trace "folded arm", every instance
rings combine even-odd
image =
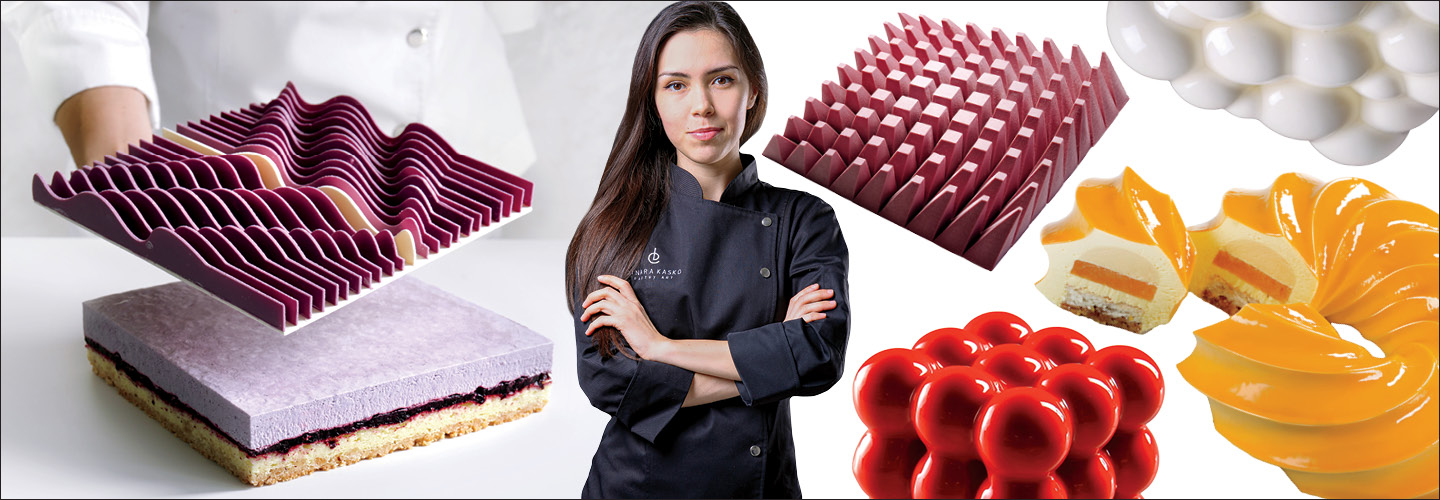
[[[589,294],[581,304],[581,322],[589,321],[586,336],[599,327],[616,327],[640,359],[675,366],[701,375],[732,381],[737,393],[746,404],[769,402],[793,396],[819,394],[835,384],[842,375],[844,354],[848,336],[848,306],[843,299],[847,292],[848,252],[832,210],[817,199],[809,199],[811,203],[797,210],[792,260],[791,286],[801,290],[790,301],[784,321],[726,335],[724,340],[670,339],[657,332],[628,282],[610,275],[597,278],[606,287]],[[692,383],[692,396],[687,398],[687,405],[712,401],[694,393],[708,393]],[[706,387],[717,381],[695,378]],[[716,394],[729,396],[728,390]]]
[[[790,226],[790,270],[788,278],[793,290],[814,284],[821,290],[831,290],[829,304],[833,307],[811,321],[810,316],[764,325],[754,329],[729,333],[726,338],[741,380],[737,385],[745,404],[762,404],[796,396],[814,396],[827,390],[842,378],[849,330],[848,269],[848,250],[832,209],[817,198],[809,196],[797,199]]]
[[[602,356],[588,334],[587,324],[576,315],[575,322],[578,382],[593,406],[611,415],[636,434],[652,442],[674,417],[681,407],[706,399],[724,399],[712,381],[703,380],[694,372],[673,365],[629,357],[622,353],[607,357]]]

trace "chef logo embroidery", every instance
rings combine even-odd
[[[675,279],[683,274],[683,269],[675,268],[670,269],[655,267],[639,267],[633,271],[630,277],[629,281],[658,280],[671,280]],[[661,258],[657,248],[652,248],[651,252],[644,253],[642,266],[646,264],[653,266],[660,264]]]

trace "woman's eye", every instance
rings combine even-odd
[[[723,75],[715,78],[713,83],[721,86],[728,85],[734,82],[734,78],[730,76]]]
[[[677,81],[673,81],[666,84],[664,88],[668,90],[675,91],[683,90],[684,84]]]

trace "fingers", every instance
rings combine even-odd
[[[814,313],[821,313],[835,308],[837,304],[836,301],[819,301],[816,302],[805,304],[796,309],[796,314],[804,316],[803,315]]]
[[[584,311],[580,319],[581,322],[586,322],[593,316],[597,314],[605,314],[610,315],[612,311],[609,306],[610,302],[602,299],[591,304]]]
[[[581,308],[587,308],[592,304],[601,300],[614,293],[614,290],[610,288],[601,288],[590,293],[581,304]]]
[[[627,281],[610,275],[600,275],[596,280],[607,286],[591,292],[580,305],[585,309],[580,319],[583,323],[602,313],[608,316],[614,316],[619,311],[629,306],[638,305],[640,301],[636,297],[633,290]]]
[[[581,304],[581,308],[587,308],[591,305],[602,300],[609,299],[613,302],[620,303],[624,303],[631,302],[638,303],[638,299],[634,298],[633,291],[627,296],[622,291],[615,288],[606,287],[591,292]],[[623,279],[620,283],[624,283]]]
[[[595,302],[611,296],[616,295],[638,301],[634,297],[634,292],[626,281],[620,279],[609,275],[602,275],[596,278],[601,283],[607,286],[606,287],[598,289],[590,293],[582,303],[581,307],[586,307]]]
[[[592,336],[595,330],[599,328],[608,326],[618,328],[618,326],[612,316],[601,316],[589,325],[585,333],[586,336]]]
[[[620,292],[621,296],[625,297],[633,301],[638,301],[631,286],[627,281],[611,275],[601,275],[596,279],[600,282],[615,289]]]
[[[585,301],[580,303],[580,307],[584,308],[588,312],[592,306],[606,300],[606,298],[611,298],[612,304],[615,299],[615,291],[610,288],[600,288],[600,290],[593,291],[589,295],[585,295]],[[589,313],[586,313],[585,316],[580,316],[580,321],[584,321],[589,317]]]
[[[822,289],[817,283],[805,287],[790,299],[787,309],[786,320],[801,319],[807,322],[825,318],[823,311],[834,309],[837,305],[837,301],[824,299],[834,298],[834,289]]]
[[[818,285],[812,285],[812,287],[808,287],[791,299],[790,304],[795,305],[817,302],[834,297],[834,291],[831,289],[818,289]]]
[[[833,294],[833,290],[820,288],[818,284],[814,284],[807,287],[796,293],[795,297],[797,298],[815,295]]]
[[[792,307],[798,303],[797,301],[800,301],[802,296],[818,288],[819,284],[813,284],[806,287],[795,294],[789,301],[789,303]]]

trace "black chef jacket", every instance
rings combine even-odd
[[[754,158],[742,154],[743,171],[727,186],[719,202],[704,200],[698,180],[682,168],[671,165],[671,199],[629,281],[657,330],[668,338],[727,340],[742,381],[736,383],[741,397],[695,407],[681,408],[693,378],[692,371],[662,363],[628,358],[621,353],[603,360],[578,319],[583,310],[576,307],[575,322],[579,383],[593,405],[612,416],[604,432],[583,491],[583,497],[696,497],[747,498],[800,496],[788,398],[821,394],[841,379],[849,326],[847,282],[848,251],[832,208],[812,194],[770,186],[758,180]],[[816,322],[783,321],[790,297],[813,283],[835,291],[837,306]]]

